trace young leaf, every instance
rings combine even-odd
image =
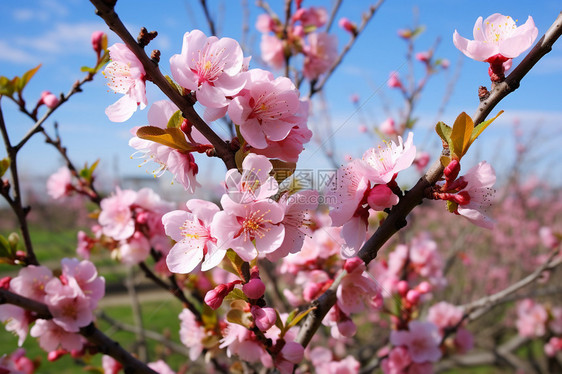
[[[10,243],[8,241],[4,236],[0,235],[0,257],[12,258],[13,256]]]
[[[239,300],[243,300],[247,302],[248,300],[247,296],[244,294],[242,290],[238,288],[234,288],[224,299],[226,301]]]
[[[481,123],[475,127],[471,135],[470,140],[468,145],[469,147],[488,126],[504,112],[502,109],[496,116],[492,118]]]
[[[451,138],[452,128],[442,122],[438,122],[435,129],[437,133],[443,141],[444,142],[449,145],[449,148],[451,148]]]
[[[7,77],[1,76],[0,79],[0,96],[5,96],[12,97],[13,93],[15,89],[13,81],[9,80]]]
[[[296,325],[309,313],[313,310],[317,308],[316,307],[313,307],[301,312],[294,317],[291,321],[287,323],[286,327],[286,331],[287,331],[291,328]]]
[[[41,64],[36,67],[32,69],[31,69],[22,75],[22,77],[18,80],[16,84],[16,88],[17,92],[21,93],[27,84],[30,80],[35,74],[41,66]]]
[[[1,160],[0,161],[0,177],[2,177],[8,169],[10,165],[10,160],[9,158],[5,158]]]
[[[164,129],[153,126],[143,126],[138,129],[136,134],[139,138],[152,141],[184,152],[192,152],[196,150],[196,148],[185,140],[185,134],[178,128],[168,128]]]
[[[230,261],[238,276],[243,280],[245,279],[245,271],[244,267],[245,261],[240,258],[236,252],[231,249],[229,249],[226,254],[226,256]]]
[[[179,110],[175,112],[170,118],[167,125],[167,128],[180,128],[181,125],[184,119],[180,110]]]
[[[463,111],[456,119],[452,129],[451,137],[452,145],[451,154],[455,159],[455,157],[460,160],[464,155],[468,149],[470,139],[472,135],[472,131],[474,130],[474,124],[470,116],[469,116]]]

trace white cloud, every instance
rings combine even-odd
[[[46,32],[34,37],[18,37],[13,40],[18,47],[23,47],[37,53],[52,55],[85,54],[91,53],[91,34],[97,30],[106,30],[105,26],[99,22],[85,22],[81,23],[57,23]]]
[[[0,60],[9,62],[14,63],[33,63],[37,62],[37,58],[31,54],[8,43],[6,41],[0,40]]]

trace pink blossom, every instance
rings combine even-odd
[[[555,249],[560,243],[560,238],[555,234],[554,234],[553,230],[549,227],[544,226],[540,228],[539,233],[540,239],[544,246],[550,249]]]
[[[180,321],[180,329],[179,334],[181,342],[190,349],[189,357],[193,361],[197,360],[200,356],[204,348],[203,341],[206,335],[205,330],[197,321],[194,314],[188,309],[186,308],[182,310],[179,316]]]
[[[285,228],[285,233],[283,242],[279,248],[273,252],[267,254],[266,256],[270,261],[274,262],[291,253],[298,253],[301,249],[306,235],[312,236],[312,231],[309,226],[311,212],[315,210],[318,204],[318,192],[313,190],[304,190],[291,195],[286,194],[282,196],[278,203],[285,209],[284,217],[282,223]]]
[[[395,123],[393,119],[391,118],[387,118],[386,120],[379,125],[379,131],[380,131],[385,135],[389,136],[396,135],[397,131],[395,127]]]
[[[251,311],[252,316],[255,324],[261,331],[266,331],[270,329],[275,323],[277,319],[277,315],[274,309],[267,307],[261,308],[256,306],[252,306]]]
[[[265,34],[275,30],[276,23],[275,20],[270,17],[269,14],[264,13],[259,15],[258,14],[257,20],[255,26],[258,31]]]
[[[276,69],[280,69],[284,67],[285,63],[285,54],[283,41],[274,35],[263,34],[261,38],[260,46],[261,56],[265,63],[272,67]]]
[[[428,164],[430,160],[430,156],[428,152],[423,151],[416,153],[416,158],[414,159],[414,163],[416,167],[420,172],[424,170],[424,169]]]
[[[93,263],[86,260],[80,261],[76,259],[71,259],[65,258],[61,260],[62,274],[68,283],[73,279],[88,299],[90,303],[90,309],[95,309],[99,300],[105,295],[105,281],[104,277],[98,275],[97,269]]]
[[[149,368],[160,374],[175,374],[175,372],[162,360],[157,360],[159,361],[148,363],[147,365]]]
[[[173,78],[183,87],[196,92],[197,99],[203,106],[214,108],[222,108],[228,104],[227,96],[232,96],[238,93],[243,87],[246,80],[245,75],[241,73],[244,59],[241,47],[236,40],[229,38],[218,38],[214,36],[208,37],[199,30],[194,30],[185,34],[183,40],[182,52],[171,57],[170,62],[170,67]]]
[[[19,348],[10,354],[3,354],[0,358],[0,373],[7,374],[33,374],[35,371],[35,367],[33,362],[29,358],[25,356],[26,353],[24,348]]]
[[[549,341],[545,344],[544,349],[546,355],[550,357],[555,357],[556,353],[562,350],[562,338],[556,337],[551,337]]]
[[[404,144],[402,137],[398,136],[398,145],[393,141],[387,142],[385,146],[378,146],[378,148],[371,148],[365,152],[362,159],[369,166],[365,171],[368,178],[374,183],[379,183],[384,184],[390,182],[398,172],[406,169],[411,166],[416,155],[416,148],[413,144],[413,133],[410,132]]]
[[[102,227],[102,231],[104,235],[109,236],[116,240],[122,240],[127,239],[132,236],[135,230],[135,223],[131,208],[135,201],[137,196],[136,192],[129,190],[122,190],[117,187],[115,194],[102,200],[100,205],[101,209],[101,213],[99,214],[98,221]]]
[[[122,369],[122,365],[112,357],[107,355],[103,355],[102,358],[102,367],[104,371],[104,374],[118,374],[121,369]]]
[[[262,346],[246,327],[232,323],[227,323],[226,327],[223,331],[223,336],[219,348],[227,348],[227,355],[235,354],[239,356],[242,360],[250,362],[257,362],[269,355]]]
[[[166,233],[176,242],[168,254],[166,261],[170,271],[177,273],[190,273],[198,264],[202,262],[202,270],[205,271],[217,266],[223,258],[228,248],[224,247],[217,247],[216,240],[211,231],[211,223],[215,215],[220,209],[214,204],[207,201],[196,199],[191,199],[186,204],[188,211],[184,211],[178,210],[167,213],[162,218]]]
[[[478,61],[486,61],[497,55],[501,55],[505,58],[515,58],[530,47],[538,35],[538,31],[531,16],[529,16],[525,24],[521,26],[517,27],[515,23],[511,17],[495,13],[484,21],[480,16],[475,23],[473,32],[474,40],[471,41],[460,36],[455,29],[453,37],[453,41],[456,47],[468,57]]]
[[[400,346],[392,348],[389,354],[387,359],[383,360],[381,366],[384,374],[397,374],[401,373],[408,368],[412,361],[410,355],[408,351],[405,347]]]
[[[29,325],[32,321],[32,318],[29,312],[28,312],[22,308],[9,304],[2,304],[0,307],[0,322],[5,323],[4,327],[7,331],[12,333],[18,336],[18,346],[21,347],[27,336],[29,329]]]
[[[403,86],[401,81],[400,80],[398,72],[393,71],[393,72],[390,73],[389,78],[387,82],[388,87],[393,88],[398,88],[403,89]]]
[[[345,314],[358,313],[364,310],[365,305],[369,305],[369,301],[378,293],[380,292],[376,283],[364,273],[365,266],[360,266],[351,273],[345,276],[337,289],[337,305]]]
[[[562,307],[555,307],[551,309],[551,316],[552,318],[549,323],[549,328],[556,334],[562,335]]]
[[[462,190],[468,194],[470,198],[468,203],[464,204],[459,204],[457,210],[458,214],[462,215],[474,224],[482,227],[490,229],[494,227],[493,221],[482,213],[491,205],[491,200],[495,192],[492,188],[496,180],[495,172],[491,165],[483,161],[470,169],[462,178],[469,184]]]
[[[111,61],[106,67],[103,72],[104,76],[109,79],[108,86],[117,93],[125,95],[115,103],[106,108],[105,112],[109,119],[114,122],[123,122],[129,119],[136,110],[139,105],[141,110],[145,108],[147,104],[145,81],[145,70],[138,58],[131,52],[125,44],[117,43],[109,48],[109,52]]]
[[[434,323],[440,329],[441,333],[447,328],[453,327],[457,325],[461,320],[463,316],[463,312],[461,308],[455,306],[444,301],[443,301],[436,304],[429,308],[427,319],[430,322]]]
[[[136,265],[146,260],[150,254],[151,246],[149,242],[143,234],[139,232],[135,232],[131,238],[126,241],[122,242],[119,248],[119,259],[123,264],[130,265]]]
[[[347,18],[346,17],[342,17],[338,22],[338,24],[340,27],[353,35],[356,35],[357,31],[357,26]]]
[[[61,167],[57,172],[51,175],[47,181],[47,193],[54,199],[59,199],[70,195],[73,190],[72,181],[72,175],[67,167]]]
[[[45,301],[46,294],[45,289],[46,285],[53,277],[51,270],[43,266],[30,265],[20,270],[17,277],[13,278],[10,282],[10,289],[19,295],[41,302]]]
[[[37,105],[45,104],[49,109],[52,109],[56,107],[59,103],[59,99],[53,94],[49,91],[43,91]]]
[[[304,349],[302,345],[298,343],[289,341],[285,344],[281,351],[281,354],[285,360],[289,361],[293,364],[297,364],[301,362],[304,357]]]
[[[454,339],[454,343],[459,353],[463,354],[469,351],[473,348],[474,344],[474,338],[472,334],[467,330],[463,328],[459,328],[456,334]]]
[[[98,56],[98,59],[101,54],[101,52],[105,50],[107,47],[107,34],[102,31],[94,31],[91,36],[91,41],[93,50],[95,51]]]
[[[381,184],[379,185],[375,185],[369,192],[367,199],[368,204],[373,210],[382,211],[387,208],[390,208],[395,205],[399,202],[398,196],[394,194],[390,188],[387,185]]]
[[[430,322],[411,321],[408,325],[408,331],[392,331],[390,337],[391,343],[396,346],[403,346],[407,347],[412,360],[414,363],[435,362],[440,359],[442,354],[439,346],[441,339],[436,325]]]
[[[540,304],[536,304],[532,299],[524,299],[517,304],[517,318],[516,325],[520,336],[532,338],[542,336],[546,333],[546,323],[548,319],[548,314],[544,307]]]
[[[278,184],[275,178],[270,176],[273,166],[266,156],[249,153],[244,159],[242,163],[242,174],[236,169],[228,170],[225,177],[225,184],[227,191],[228,197],[237,203],[248,203],[269,198],[278,192]]]
[[[336,186],[330,186],[325,199],[330,204],[330,215],[333,226],[342,226],[352,218],[363,199],[366,191],[369,187],[369,182],[364,173],[366,167],[360,159],[350,162],[347,166],[339,168],[336,174]]]
[[[161,175],[167,170],[173,174],[175,179],[189,192],[193,193],[196,187],[201,187],[196,180],[196,175],[198,171],[198,167],[192,154],[187,152],[183,152],[158,143],[143,139],[134,136],[129,142],[129,145],[138,150],[131,157],[137,157],[146,159],[141,165],[149,161],[155,162],[160,166],[152,172],[155,177]],[[176,105],[167,100],[161,100],[152,104],[148,112],[148,119],[149,125],[165,129],[171,116],[179,110]],[[201,144],[207,144],[209,143],[197,129],[191,128],[191,135],[192,139]],[[135,135],[139,127],[132,128],[132,133]]]
[[[308,354],[309,359],[311,360],[315,368],[317,373],[336,374],[359,374],[360,364],[354,357],[350,355],[339,361],[336,361],[333,357],[332,353],[329,349],[322,347],[314,347]]]
[[[72,332],[68,332],[62,327],[51,320],[46,320],[40,319],[35,322],[35,325],[30,329],[30,336],[38,338],[40,347],[48,352],[56,350],[59,346],[68,351],[82,349],[83,344],[82,337],[78,334]]]
[[[65,285],[56,277],[47,284],[46,289],[48,297],[46,299],[49,310],[53,316],[53,322],[69,332],[78,332],[80,328],[89,324],[93,320],[93,316],[89,301],[75,281]]]
[[[299,117],[301,105],[298,91],[289,78],[283,77],[273,78],[272,74],[255,68],[250,73],[250,79],[242,93],[231,101],[228,108],[228,113],[233,122],[240,127],[240,132],[244,138],[252,147],[262,149],[268,146],[267,140],[274,141],[280,141],[286,138],[293,127],[306,120],[306,117]]]
[[[292,19],[293,22],[300,21],[303,27],[305,28],[313,26],[316,27],[321,27],[327,22],[328,16],[327,10],[323,7],[310,7],[308,8],[300,8],[293,14]]]
[[[249,261],[255,258],[259,252],[265,254],[275,251],[282,244],[284,236],[284,227],[281,223],[284,215],[284,209],[276,202],[272,200],[263,200],[246,204],[236,204],[225,194],[221,200],[224,210],[216,214],[211,225],[211,231],[217,236],[217,246],[221,248],[232,248],[244,261]]]
[[[265,149],[252,148],[252,152],[263,155],[270,158],[275,158],[289,162],[297,162],[300,154],[304,149],[304,144],[309,142],[312,137],[312,131],[310,131],[305,120],[303,120],[291,129],[291,130],[285,139],[278,141],[267,140],[268,145]],[[297,115],[303,119],[308,117],[308,101],[301,101],[301,107]]]
[[[416,59],[417,60],[421,62],[428,63],[430,60],[432,56],[431,52],[429,51],[423,51],[425,52],[420,52],[416,53],[415,57]]]
[[[305,61],[304,59],[303,73],[306,78],[310,80],[317,79],[322,74],[326,72],[331,68],[337,57],[337,38],[333,35],[325,33],[315,33],[308,34],[307,39],[307,43],[304,47]]]

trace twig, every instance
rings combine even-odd
[[[156,372],[130,354],[130,353],[121,347],[118,342],[112,340],[97,328],[93,322],[86,326],[81,328],[79,332],[83,336],[90,342],[98,347],[101,352],[114,358],[123,365],[125,373],[140,373],[157,374]],[[10,304],[18,306],[24,309],[35,313],[38,318],[49,320],[52,319],[52,315],[46,305],[36,301],[13,293],[5,289],[0,289],[0,304]]]
[[[127,275],[126,284],[127,288],[131,301],[131,306],[133,317],[134,322],[137,329],[135,333],[137,335],[137,339],[136,344],[138,348],[139,358],[143,361],[148,361],[148,351],[146,341],[146,337],[145,330],[143,326],[143,321],[141,307],[136,290],[135,283],[134,267],[130,267]]]
[[[366,264],[375,259],[380,249],[395,233],[406,225],[406,217],[424,199],[424,190],[439,181],[443,173],[443,166],[438,158],[412,189],[407,192],[397,205],[392,208],[389,215],[359,251],[358,255]],[[518,87],[521,80],[538,60],[551,50],[553,44],[562,33],[562,13],[560,13],[554,23],[519,65],[512,72],[503,83],[497,85],[488,99],[480,103],[473,120],[476,125],[480,124],[503,98]],[[335,291],[341,279],[341,274],[328,290],[316,300],[312,302],[312,306],[316,306],[315,310],[308,315],[297,337],[296,341],[304,346],[308,344],[320,325],[322,320],[326,314],[335,303],[336,299]]]
[[[160,71],[157,65],[147,55],[144,50],[131,35],[115,12],[114,7],[116,1],[90,0],[96,9],[96,14],[102,18],[111,30],[115,32],[140,61],[149,79],[180,109],[184,117],[190,121],[215,148],[217,156],[221,158],[228,169],[236,168],[234,153],[228,146],[209,126],[197,113],[193,107],[194,101],[189,97],[182,96],[174,87],[172,87]]]
[[[203,9],[205,15],[210,31],[211,35],[216,35],[216,31],[215,24],[211,16],[210,15],[209,10],[207,6],[206,0],[200,0],[201,5]]]
[[[329,19],[327,23],[326,30],[326,32],[329,32],[334,22],[338,11],[343,1],[341,0],[336,0],[335,4],[333,5]]]
[[[330,68],[323,76],[321,80],[316,84],[311,85],[311,88],[309,93],[309,97],[312,97],[318,91],[322,90],[327,81],[335,70],[340,64],[345,56],[349,51],[354,44],[358,37],[365,28],[383,2],[385,0],[379,0],[375,5],[371,5],[368,11],[363,15],[361,24],[357,29],[357,33],[351,36],[351,38],[346,45],[340,54],[334,62]]]

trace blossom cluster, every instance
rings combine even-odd
[[[80,351],[83,347],[85,340],[78,333],[80,329],[90,324],[94,318],[93,311],[105,292],[105,279],[99,276],[95,267],[92,263],[86,260],[68,259],[61,260],[61,275],[55,276],[47,267],[30,265],[20,270],[18,276],[11,279],[8,285],[8,290],[24,297],[46,304],[53,318],[49,320],[37,318],[33,313],[17,306],[8,304],[0,305],[0,320],[6,324],[6,329],[19,336],[18,345],[22,345],[28,333],[39,340],[39,345],[47,352],[55,351],[59,348],[68,351]],[[30,331],[29,326],[34,323]]]
[[[549,339],[544,346],[544,351],[546,355],[552,357],[562,350],[562,307],[545,306],[532,300],[527,298],[518,302],[516,308],[517,315],[516,326],[520,336],[531,339],[536,338],[546,337]]]

